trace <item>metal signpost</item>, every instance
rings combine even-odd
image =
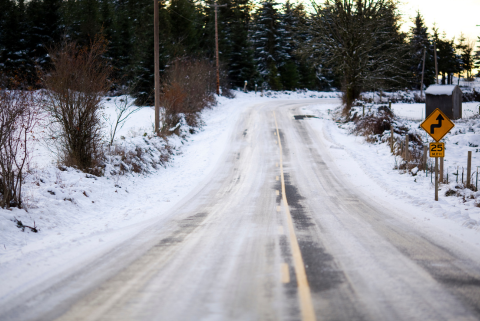
[[[438,157],[445,157],[445,144],[439,142],[454,126],[453,122],[439,109],[437,108],[424,120],[420,126],[437,142],[435,143],[430,143],[430,157],[435,157],[435,200],[438,201]]]

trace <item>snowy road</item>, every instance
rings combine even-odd
[[[62,281],[0,316],[2,320],[319,320],[478,320],[480,316],[480,255],[471,253],[469,249],[439,233],[407,223],[399,208],[365,191],[357,191],[350,186],[346,174],[336,164],[330,149],[340,148],[328,142],[328,134],[325,129],[319,131],[317,119],[294,119],[307,103],[318,104],[319,100],[305,101],[275,101],[258,104],[245,110],[235,127],[229,149],[212,179],[171,210],[170,219],[151,226],[135,238],[122,244]],[[320,102],[331,103],[327,98]]]

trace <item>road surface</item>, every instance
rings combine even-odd
[[[312,130],[319,124],[316,120],[294,116],[302,114],[301,108],[310,103],[328,102],[328,100],[312,101],[276,101],[258,104],[246,110],[236,124],[230,146],[213,178],[173,209],[173,219],[152,226],[133,239],[78,270],[74,275],[63,275],[47,289],[8,309],[0,318],[4,320],[331,320],[480,320],[480,253],[467,253],[439,233],[428,233],[404,221],[401,208],[391,208],[381,200],[352,188],[330,155],[325,131]]]

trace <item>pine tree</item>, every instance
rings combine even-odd
[[[279,4],[271,0],[267,0],[261,4],[261,6],[257,12],[255,18],[255,27],[253,31],[252,40],[255,51],[255,58],[260,76],[262,82],[266,82],[269,87],[274,90],[280,90],[283,88],[280,74],[278,68],[283,66],[288,55],[281,47],[281,35],[283,32],[279,24],[279,15],[276,6]]]
[[[435,74],[435,70],[433,46],[422,16],[418,11],[417,15],[414,19],[414,27],[412,27],[410,31],[409,48],[409,71],[411,72],[411,76],[413,80],[413,86],[419,89],[422,77],[422,73],[424,54],[425,49],[425,68],[423,80],[424,85],[428,87],[430,85],[434,83]]]
[[[455,53],[455,47],[454,40],[447,40],[445,32],[443,33],[441,39],[437,28],[434,28],[434,41],[436,41],[437,52],[437,56],[438,72],[442,75],[441,84],[452,84],[453,74],[460,71],[460,62],[461,58]]]
[[[284,61],[280,68],[280,74],[281,74],[283,89],[292,90],[297,88],[299,84],[299,76],[298,69],[299,61],[294,53],[298,47],[295,41],[294,36],[298,28],[298,22],[294,12],[294,9],[289,0],[283,5],[283,12],[280,16],[279,29],[280,46],[285,53],[284,56]]]
[[[9,79],[17,77],[30,83],[34,82],[36,77],[34,61],[31,59],[32,51],[29,47],[29,31],[30,27],[27,19],[26,10],[26,6],[24,0],[15,1],[13,0],[6,0],[9,2],[5,6],[7,11],[4,14],[4,19],[2,27],[2,38],[1,40],[2,46],[0,54],[0,65],[2,73]]]
[[[200,10],[192,0],[171,0],[167,9],[169,14],[171,40],[172,44],[173,56],[176,57],[199,54],[201,52],[202,32],[204,24],[202,15],[200,14]]]
[[[129,79],[129,85],[134,92],[134,96],[138,99],[137,104],[152,104],[154,100],[154,52],[153,3],[148,0],[140,0],[144,2],[138,14],[141,19],[142,23],[137,24],[135,29],[134,50],[130,55],[132,56],[131,61],[132,78]],[[170,18],[169,13],[165,7],[165,0],[159,3],[159,25],[161,26],[159,31],[160,35],[159,40],[159,65],[161,75],[164,71],[166,65],[172,60],[172,53],[170,35]]]
[[[465,71],[465,75],[467,79],[472,79],[472,70],[474,66],[474,54],[473,56],[474,43],[473,41],[469,41],[462,33],[459,38],[458,44],[456,48],[461,58],[460,65],[460,72]]]
[[[220,1],[219,4],[227,4],[227,7],[220,8],[219,13],[219,44],[220,58],[227,70],[228,79],[234,87],[243,87],[245,79],[250,84],[254,85],[257,75],[255,66],[253,49],[248,36],[248,32],[251,18],[250,13],[252,8],[250,0],[233,0],[231,1]],[[214,43],[211,44],[213,49]],[[212,23],[215,22],[211,18]],[[211,12],[213,16],[213,10]]]
[[[313,89],[330,90],[335,79],[335,77],[332,70],[327,68],[317,68],[311,54],[303,50],[307,45],[312,43],[311,26],[311,20],[308,16],[303,5],[304,4],[299,4],[293,9],[293,13],[295,24],[294,33],[294,37],[293,41],[295,45],[294,55],[298,60],[298,70],[299,74],[298,87],[306,89]]]
[[[33,0],[28,3],[27,11],[26,13],[29,24],[28,43],[30,57],[38,68],[44,69],[50,67],[50,60],[47,53],[47,49],[61,39],[60,18],[61,20],[60,12],[61,0]]]

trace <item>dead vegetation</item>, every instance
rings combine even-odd
[[[397,161],[395,167],[397,169],[410,171],[415,168],[418,170],[425,170],[425,165],[423,142],[419,132],[415,130],[410,129],[401,119],[397,118],[387,105],[371,105],[366,108],[359,103],[357,106],[352,108],[346,120],[354,123],[352,132],[356,135],[365,137],[366,141],[373,144],[378,143],[388,143],[391,149],[391,153],[397,157]],[[408,146],[406,138],[408,135]]]
[[[106,52],[106,42],[104,38],[98,37],[89,46],[81,47],[74,42],[66,40],[60,45],[49,50],[53,68],[49,72],[41,73],[41,78],[46,89],[44,107],[51,118],[51,133],[60,164],[76,167],[83,171],[94,173],[98,173],[103,157],[101,130],[101,118],[102,100],[110,85],[108,78],[111,72],[111,68],[101,56]]]
[[[35,93],[30,90],[4,90],[0,88],[0,196],[0,207],[22,207],[22,185],[26,169],[28,165],[30,153],[29,148],[29,137],[38,120],[38,109],[37,109]]]
[[[161,104],[164,108],[163,124],[161,132],[166,135],[174,133],[179,126],[182,117],[184,117],[186,124],[192,128],[200,127],[201,125],[199,114],[203,109],[212,106],[215,102],[214,94],[215,90],[215,71],[214,67],[210,62],[205,60],[189,59],[184,58],[173,61],[168,68],[165,75],[165,80],[162,85]]]

